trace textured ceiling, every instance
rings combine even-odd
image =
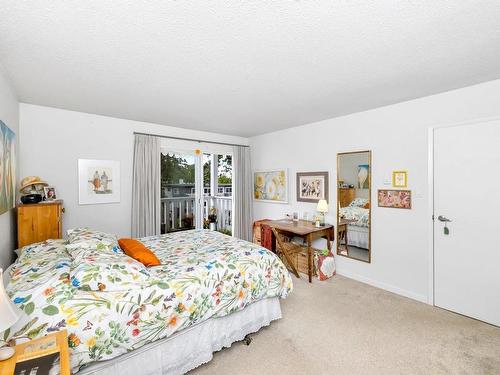
[[[62,0],[38,1],[0,0],[0,60],[21,101],[25,102],[136,120],[244,136],[250,136],[381,106],[494,79],[500,77],[500,1],[496,0],[412,0],[397,0],[223,1],[108,1],[96,0],[74,1]]]

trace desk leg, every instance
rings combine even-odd
[[[328,231],[326,236],[327,242],[327,249],[328,249],[330,253],[332,249],[331,246],[331,241],[333,241],[331,233],[331,231]]]
[[[313,266],[312,255],[311,238],[311,234],[307,235],[307,239],[308,259],[308,273],[309,281],[311,284],[312,280]]]

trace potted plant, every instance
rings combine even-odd
[[[216,229],[217,216],[217,212],[215,207],[211,207],[209,211],[208,220],[209,224],[209,228],[211,231],[215,231]]]

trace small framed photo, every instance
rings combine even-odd
[[[408,175],[407,171],[393,171],[392,176],[392,183],[393,187],[398,188],[406,188],[408,184]]]
[[[49,201],[56,200],[57,198],[56,190],[55,187],[54,187],[46,186],[48,187],[44,187],[44,192],[46,200]]]

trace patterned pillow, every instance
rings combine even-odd
[[[9,291],[12,292],[23,290],[30,290],[34,291],[37,287],[43,287],[48,283],[57,283],[60,278],[64,278],[64,274],[69,277],[69,271],[72,260],[65,248],[65,240],[48,240],[43,242],[31,244],[22,248],[21,255],[14,264],[9,267],[10,277],[10,281],[8,287]]]
[[[355,198],[349,205],[349,207],[362,207],[366,205],[369,202],[368,199],[364,198]]]
[[[83,243],[89,241],[95,241],[102,242],[108,244],[117,244],[117,237],[113,234],[107,233],[86,228],[74,228],[76,229],[71,229],[67,231],[67,235],[69,244]]]
[[[119,247],[118,243],[110,243],[105,241],[100,241],[96,239],[90,239],[85,241],[73,243],[66,245],[66,251],[70,254],[74,261],[78,262],[83,261],[85,257],[90,256],[95,256],[100,254],[111,255],[119,254],[120,255],[124,255],[123,251]]]
[[[64,250],[64,246],[66,245],[67,241],[60,239],[49,239],[44,241],[31,244],[15,250],[16,253],[19,258],[26,257],[32,257],[38,254],[47,252],[49,253],[60,249]]]
[[[71,284],[75,287],[88,291],[126,291],[132,289],[141,288],[149,284],[150,274],[143,264],[123,254],[104,253],[100,251],[91,251],[93,250],[79,254],[81,255],[73,261],[70,273]]]

